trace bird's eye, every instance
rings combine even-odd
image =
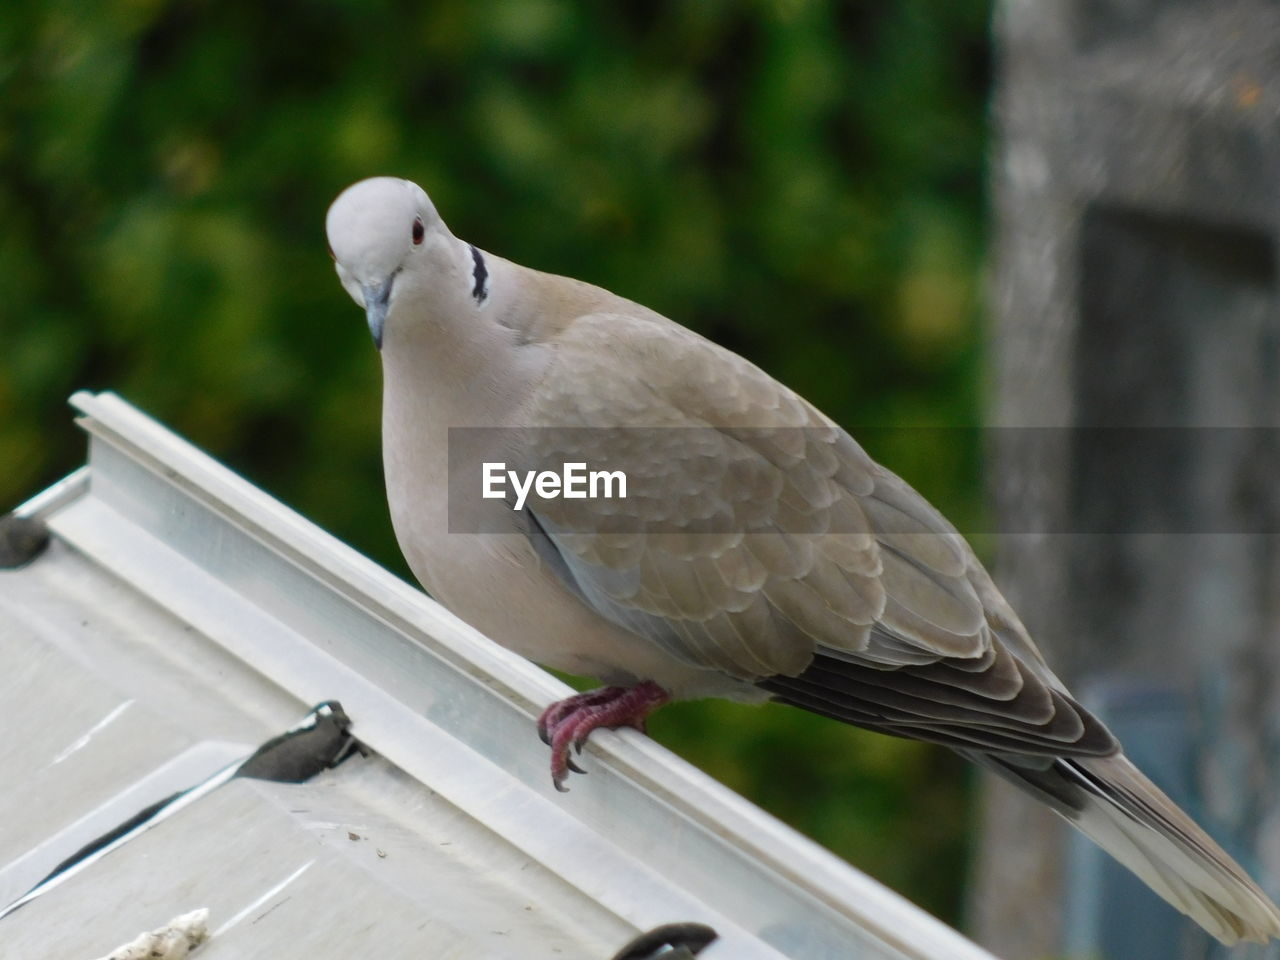
[[[329,253],[330,258],[336,262],[336,256],[331,245],[327,245],[328,255]]]
[[[412,240],[414,245],[420,245],[423,241],[425,233],[424,225],[422,219],[419,217],[415,219],[412,230]]]

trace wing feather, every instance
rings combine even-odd
[[[741,358],[655,316],[604,315],[580,318],[557,340],[557,355],[529,411],[532,423],[556,423],[557,430],[531,432],[531,459],[583,460],[628,473],[629,497],[623,502],[536,500],[530,507],[556,556],[554,565],[598,612],[685,662],[760,683],[784,698],[859,718],[866,725],[929,733],[958,743],[1031,741],[1060,743],[1089,734],[1040,660],[1017,648],[1020,625],[1005,607],[992,611],[994,587],[975,574],[977,560],[954,528],[904,481],[875,464],[852,438],[808,403]],[[647,379],[618,382],[619,361],[624,369],[645,369]],[[1000,638],[1013,636],[1012,651]]]

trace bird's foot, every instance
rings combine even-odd
[[[632,687],[611,686],[575,695],[550,705],[538,719],[537,727],[540,738],[551,747],[551,769],[553,782],[559,791],[566,792],[564,783],[570,772],[585,773],[571,758],[571,750],[579,754],[592,731],[599,728],[614,728],[630,726],[644,733],[646,719],[652,712],[669,701],[670,694],[653,681],[645,681]]]

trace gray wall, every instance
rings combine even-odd
[[[1280,313],[1276,293],[1280,187],[1280,8],[1271,3],[1108,0],[1004,0],[998,18],[997,148],[992,160],[996,231],[992,336],[994,371],[991,487],[1000,530],[998,579],[1057,669],[1121,729],[1132,754],[1276,895],[1280,889],[1280,481],[1280,412]],[[1051,817],[997,784],[988,785],[971,916],[978,939],[1007,960],[1070,955],[1087,947],[1117,960],[1142,960],[1143,944],[1158,958],[1215,956],[1202,937],[1130,890],[1098,863],[1068,850],[1066,836]],[[1255,950],[1233,956],[1280,956]]]

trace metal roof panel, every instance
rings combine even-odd
[[[2,768],[20,772],[0,792],[0,813],[19,828],[0,836],[0,901],[7,902],[106,824],[201,778],[291,724],[311,703],[339,699],[373,756],[352,759],[302,785],[233,779],[0,921],[3,957],[92,956],[176,914],[209,905],[215,934],[201,956],[303,955],[320,960],[376,951],[446,957],[607,957],[636,931],[679,919],[707,922],[722,935],[704,956],[990,960],[989,954],[634,731],[598,732],[587,745],[591,772],[566,796],[553,791],[532,722],[544,705],[569,692],[563,684],[482,636],[427,598],[222,467],[112,394],[79,394],[73,399],[91,439],[88,469],[35,499],[22,512],[45,519],[54,536],[47,553],[24,569],[0,573],[0,690],[9,718]],[[260,898],[260,914],[216,932]]]

